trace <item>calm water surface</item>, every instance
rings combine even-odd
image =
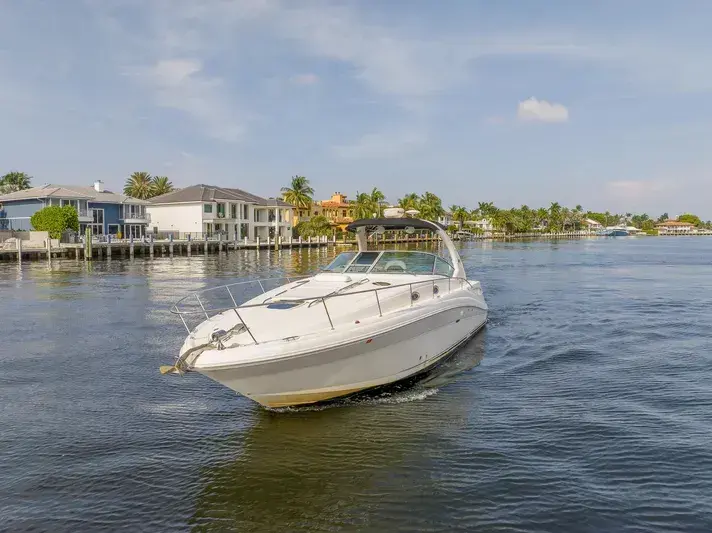
[[[491,310],[489,326],[435,374],[413,388],[327,408],[270,412],[197,374],[184,377],[160,376],[158,366],[172,361],[186,333],[166,309],[182,294],[252,274],[304,273],[329,261],[334,251],[235,252],[221,256],[85,263],[62,261],[0,265],[0,530],[14,531],[350,531],[538,531],[593,532],[712,531],[712,238],[642,238],[548,242],[471,244],[462,251],[470,278],[481,279]]]

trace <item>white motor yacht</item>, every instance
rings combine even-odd
[[[171,310],[180,317],[189,333],[174,365],[161,367],[163,373],[198,372],[267,407],[285,407],[323,402],[407,379],[430,370],[480,330],[486,322],[488,310],[479,281],[467,280],[459,254],[442,226],[434,222],[402,217],[402,211],[396,210],[397,218],[366,219],[353,222],[346,228],[357,235],[358,251],[343,252],[316,275],[309,277],[245,281],[196,293],[178,302]],[[447,258],[426,251],[369,249],[368,244],[389,230],[412,234],[415,230],[435,232],[443,243]],[[258,296],[245,299],[246,288],[257,288]],[[202,321],[191,330],[190,321],[197,317]]]

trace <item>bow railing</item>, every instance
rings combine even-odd
[[[436,275],[424,280],[416,280],[404,283],[357,290],[343,291],[358,284],[355,283],[325,295],[300,298],[290,298],[280,299],[279,296],[309,281],[312,276],[286,277],[248,280],[206,289],[188,295],[174,304],[169,311],[178,315],[189,334],[193,331],[189,325],[195,325],[227,311],[234,311],[240,324],[242,323],[255,344],[273,339],[257,338],[254,327],[250,327],[246,320],[249,311],[258,308],[287,309],[304,305],[308,308],[316,306],[323,310],[323,325],[319,330],[328,328],[333,329],[340,324],[338,311],[352,308],[333,305],[337,298],[339,303],[346,303],[345,298],[354,298],[372,294],[373,315],[381,317],[386,313],[409,306],[414,306],[464,288],[482,292],[478,285],[474,285],[467,279]],[[279,287],[285,288],[260,302],[247,304],[237,302],[246,302]]]

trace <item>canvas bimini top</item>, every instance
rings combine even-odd
[[[346,228],[347,231],[354,232],[359,228],[374,228],[381,226],[388,230],[403,230],[409,227],[416,229],[421,229],[434,231],[445,230],[445,226],[435,222],[414,218],[376,218],[374,219],[359,219],[349,224]]]

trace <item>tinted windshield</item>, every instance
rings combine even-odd
[[[362,252],[358,254],[358,255],[351,265],[346,271],[350,273],[363,273],[367,272],[380,253],[381,252],[376,251],[371,252]]]
[[[346,267],[355,256],[357,252],[345,252],[338,255],[329,265],[324,268],[324,271],[335,272],[344,272]]]
[[[434,269],[435,256],[428,253],[400,251],[394,251],[392,252],[384,252],[371,271],[374,273],[400,273],[423,274],[432,274]]]

